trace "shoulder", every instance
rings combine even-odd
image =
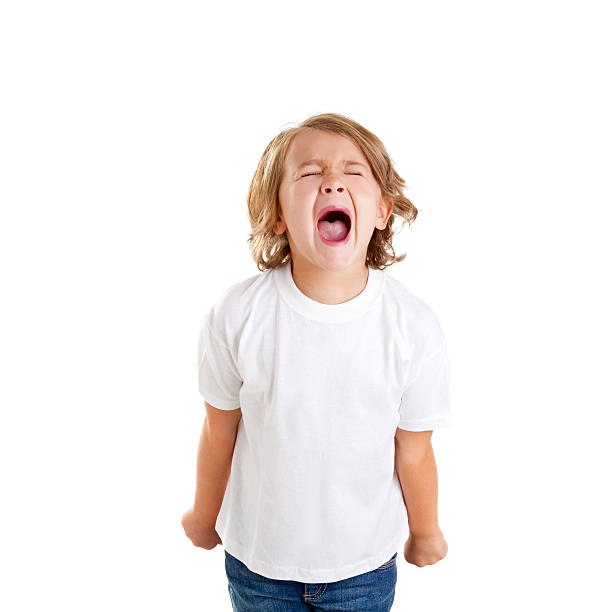
[[[420,345],[423,351],[428,354],[440,348],[445,342],[443,329],[437,314],[427,301],[409,290],[401,281],[386,273],[386,301],[390,310],[395,318],[401,334],[405,337],[411,339],[411,344]]]
[[[397,311],[400,318],[408,323],[416,326],[428,328],[438,326],[439,322],[438,317],[429,303],[408,289],[401,281],[394,277],[386,273],[386,279],[387,297],[389,301]]]
[[[270,282],[270,269],[233,283],[219,293],[211,306],[202,319],[202,327],[207,326],[219,337],[228,339],[238,331],[248,317],[253,306],[257,301],[259,294],[265,291]]]

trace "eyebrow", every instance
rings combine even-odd
[[[298,171],[305,166],[309,165],[316,164],[323,166],[325,165],[325,161],[320,158],[313,158],[303,162],[298,166],[297,165],[296,171]],[[367,166],[361,162],[353,160],[342,160],[345,165],[359,165],[367,169]]]

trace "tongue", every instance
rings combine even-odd
[[[318,222],[318,228],[319,232],[326,240],[335,241],[339,241],[345,238],[348,232],[348,225],[346,221],[341,219],[331,222],[322,220]]]

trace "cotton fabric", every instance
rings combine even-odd
[[[296,287],[289,262],[236,283],[224,291],[202,320],[198,346],[199,392],[208,403],[221,410],[241,410],[229,481],[215,527],[226,550],[254,572],[269,578],[317,583],[339,581],[377,568],[402,547],[408,535],[407,513],[395,466],[395,430],[424,431],[451,425],[448,355],[444,332],[432,309],[387,272],[369,267],[366,287],[357,297],[340,304],[323,304],[309,298]]]

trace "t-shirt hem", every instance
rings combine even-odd
[[[307,583],[325,583],[338,581],[353,577],[376,569],[386,562],[397,552],[403,549],[403,545],[408,535],[408,530],[404,533],[399,534],[392,545],[386,548],[385,552],[354,564],[330,570],[309,571],[298,567],[283,567],[262,562],[251,558],[244,547],[238,543],[220,535],[225,550],[231,555],[237,558],[251,571],[268,578],[280,580],[292,580]]]
[[[397,426],[400,429],[417,432],[430,430],[436,428],[447,427],[451,427],[453,422],[451,416],[447,415],[444,415],[437,418],[429,418],[418,421],[400,421]]]
[[[220,398],[216,396],[212,396],[207,392],[206,395],[202,395],[205,401],[212,405],[214,407],[223,410],[232,410],[240,408],[240,403],[238,402]]]

